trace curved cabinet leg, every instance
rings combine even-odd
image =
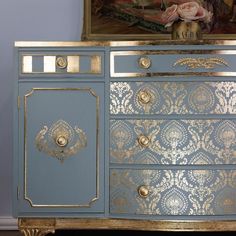
[[[55,233],[55,230],[53,229],[21,229],[20,232],[25,236],[44,236],[50,233]]]

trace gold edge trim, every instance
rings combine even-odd
[[[30,203],[31,207],[33,203],[32,203],[31,199],[27,197],[27,98],[31,96],[34,92],[34,90],[33,88],[30,92],[24,95],[24,199],[26,200]]]
[[[49,218],[45,219],[41,218],[18,218],[18,225],[19,229],[31,229],[38,228],[36,229],[48,228],[57,230],[62,229],[113,229],[134,230],[157,231],[167,231],[171,232],[184,231],[196,231],[200,232],[207,231],[236,231],[236,221],[232,220],[182,220],[144,220],[104,218],[91,219],[78,219],[72,218],[68,219],[62,218]]]
[[[162,43],[162,41],[171,42],[176,42],[177,40],[176,40],[172,40],[170,34],[123,34],[114,34],[116,35],[107,34],[91,33],[85,37],[87,42],[88,41],[99,40],[113,42],[117,42],[136,41],[140,42],[144,41],[148,41],[156,43]],[[184,40],[179,40],[178,41],[182,43],[183,44],[196,44],[196,41],[199,45],[201,43],[199,42],[214,41],[212,40],[219,42],[217,41],[223,42],[221,41],[235,40],[236,36],[236,34],[215,34],[211,35],[207,34],[203,34],[203,39],[199,40],[188,40],[182,39]]]
[[[99,151],[100,153],[99,144],[99,124],[100,120],[99,113],[100,105],[100,101],[99,96],[96,96],[96,124],[97,128],[96,132],[97,132],[96,136],[97,136],[96,140],[97,152],[96,157],[97,167],[96,182],[97,186],[96,193],[96,198],[97,198],[96,200],[94,199],[95,202],[98,198],[99,200],[99,193],[100,195],[99,191],[100,187],[99,186],[99,175],[100,177],[99,168]]]
[[[114,61],[115,57],[114,59],[115,56],[113,52],[111,52],[110,55],[110,77],[116,77],[117,72],[116,74],[115,72],[115,65]]]
[[[99,135],[98,137],[99,131],[99,106],[98,108],[99,102],[99,96],[97,96],[95,92],[90,88],[32,88],[32,90],[28,93],[24,95],[24,199],[28,201],[32,207],[44,207],[51,208],[60,207],[64,208],[79,207],[91,207],[92,203],[98,200],[99,198],[99,176],[97,176],[98,175],[99,175],[99,145],[98,141]],[[27,196],[27,98],[31,96],[34,92],[35,91],[40,91],[43,90],[49,90],[62,91],[66,90],[79,91],[87,91],[93,96],[96,98],[96,122],[97,130],[96,128],[97,138],[96,145],[97,145],[96,149],[96,196],[87,204],[67,205],[46,205],[34,204],[32,200]]]
[[[13,45],[16,47],[82,47],[99,46],[109,46],[109,44],[108,42],[100,41],[90,41],[86,42],[80,41],[81,42],[65,41],[47,41],[43,42],[37,41],[18,41]],[[235,44],[236,46],[236,42],[235,40]]]
[[[99,115],[100,103],[99,95],[98,97],[96,93],[93,89],[90,88],[89,90],[92,95],[96,98],[96,150],[97,148],[96,157],[96,189],[96,197],[93,199],[92,199],[90,203],[91,203],[99,199],[99,175],[99,151],[100,153],[99,144],[99,125],[100,119]]]
[[[82,40],[86,40],[88,39],[88,35],[92,34],[91,33],[91,18],[90,18],[88,13],[91,12],[91,6],[90,1],[84,0],[84,10],[83,25],[82,34],[81,36]]]
[[[110,54],[114,56],[118,56],[141,55],[165,55],[174,54],[172,55],[181,54],[204,54],[202,55],[209,54],[217,54],[221,55],[223,54],[236,55],[236,50],[211,50],[207,49],[207,50],[202,49],[200,50],[141,50],[133,51],[135,50],[129,51],[111,51]]]
[[[176,73],[164,72],[158,73],[154,72],[146,73],[132,73],[134,72],[128,73],[117,73],[113,71],[111,71],[111,77],[146,77],[163,76],[167,76],[165,77],[172,76],[236,76],[236,72],[188,72]]]
[[[26,76],[31,74],[38,75],[36,74],[40,75],[44,75],[42,74],[49,75],[64,75],[73,74],[77,74],[76,76],[84,75],[88,75],[89,74],[93,76],[100,76],[101,78],[102,74],[100,73],[92,73],[88,71],[89,72],[69,72],[65,71],[67,72],[34,72],[22,73],[20,74]]]
[[[141,40],[129,40],[131,41],[126,40],[122,41],[111,40],[103,41],[105,40],[99,41],[82,41],[78,42],[74,41],[16,41],[14,44],[15,47],[78,47],[99,46],[103,47],[108,46],[114,47],[129,46],[139,46],[146,45],[144,46],[154,45],[152,46],[159,45],[227,45],[233,45],[232,46],[236,45],[236,35],[235,35],[230,36],[229,34],[229,38],[224,40],[222,39],[208,39],[192,41],[170,40],[166,38],[163,38],[163,40],[155,40],[151,39],[149,40],[145,39]],[[102,39],[105,34],[103,35],[99,35],[93,34],[94,37],[98,36]],[[125,35],[117,35],[117,37],[123,36],[127,36]],[[130,37],[134,37],[138,35],[130,35]],[[124,37],[125,40],[128,37]],[[149,35],[152,36],[153,38],[153,35]],[[146,34],[145,37],[146,39]],[[216,37],[215,35],[214,38]]]

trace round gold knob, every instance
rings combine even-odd
[[[137,190],[139,195],[139,196],[144,198],[148,196],[149,194],[149,190],[147,186],[143,185],[141,186],[139,186]]]
[[[150,67],[152,63],[150,58],[146,57],[140,57],[138,61],[139,66],[143,69],[147,69],[150,68]]]
[[[148,147],[151,141],[150,138],[144,135],[140,135],[138,138],[138,142],[141,146],[146,148],[147,147]]]
[[[151,102],[152,97],[151,93],[145,90],[144,91],[140,91],[138,94],[138,101],[143,104],[147,104]]]
[[[67,61],[66,57],[63,57],[61,56],[56,58],[56,63],[57,67],[63,69],[67,67]]]
[[[68,139],[66,137],[62,136],[58,136],[56,139],[56,144],[61,147],[65,147],[68,143]]]

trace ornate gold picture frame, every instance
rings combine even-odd
[[[164,9],[172,4],[179,4],[184,2],[188,2],[188,0],[139,0],[141,1],[133,0],[84,0],[84,24],[82,38],[84,40],[140,40],[159,39],[157,40],[171,39],[170,29],[165,28],[161,23],[158,17],[164,10]],[[236,39],[236,0],[190,0],[201,2],[208,10],[213,12],[213,19],[209,26],[204,26],[203,33],[203,39]]]

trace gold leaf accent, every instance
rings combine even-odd
[[[36,136],[35,141],[36,146],[39,151],[43,152],[52,157],[56,158],[62,162],[67,158],[70,156],[74,155],[82,149],[87,146],[87,139],[86,135],[83,130],[76,126],[74,129],[66,122],[62,120],[60,120],[55,123],[49,128],[45,126],[40,130]],[[66,143],[62,145],[58,145],[58,139],[61,138],[65,139]]]
[[[182,58],[178,60],[173,64],[174,67],[179,65],[180,66],[185,66],[189,69],[191,70],[192,69],[202,68],[207,69],[213,69],[217,67],[218,66],[229,66],[226,60],[222,58]]]
[[[55,229],[32,229],[26,228],[28,229],[22,229],[20,230],[23,235],[28,236],[45,236],[50,233],[54,233],[53,234],[55,233]]]

